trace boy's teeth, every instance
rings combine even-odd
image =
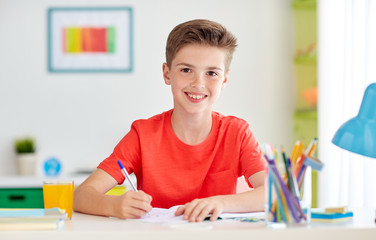
[[[205,96],[203,95],[197,95],[189,94],[188,92],[188,96],[195,99],[201,99]]]

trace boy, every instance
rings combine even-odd
[[[223,212],[239,212],[262,211],[264,199],[264,162],[258,144],[245,121],[235,117],[222,115],[212,111],[212,107],[227,82],[229,67],[236,44],[236,38],[220,24],[206,20],[192,20],[176,26],[169,35],[166,47],[166,61],[163,65],[164,83],[171,86],[174,102],[173,109],[145,120],[138,120],[133,123],[129,132],[118,144],[110,156],[102,162],[89,178],[82,183],[75,191],[74,210],[85,213],[123,218],[140,218],[154,207],[168,208],[175,205],[181,205],[174,215],[184,215],[184,219],[194,222],[203,221],[210,213],[212,222]],[[116,161],[120,160],[128,172],[135,172],[139,191],[128,191],[121,196],[110,196],[104,194],[117,184],[121,184],[125,179]],[[254,189],[245,193],[235,194],[237,178],[243,174],[249,183]]]

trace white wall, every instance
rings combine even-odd
[[[186,20],[197,18],[206,18],[220,22],[238,37],[239,46],[234,55],[229,82],[214,109],[226,115],[236,115],[247,120],[259,141],[268,141],[278,146],[282,144],[291,149],[293,144],[292,133],[292,119],[294,94],[292,61],[293,49],[293,27],[290,0],[238,0],[234,1],[216,0],[192,0],[188,2],[180,0],[92,0],[57,1],[0,0],[0,175],[14,174],[17,170],[14,162],[13,143],[15,138],[27,135],[36,137],[38,146],[38,155],[41,162],[49,157],[54,156],[63,161],[65,174],[79,168],[93,168],[110,153],[116,144],[128,131],[132,120],[146,118],[172,108],[172,99],[169,87],[164,85],[161,71],[164,58],[164,51],[167,35],[174,26]],[[47,72],[47,8],[59,6],[132,6],[134,13],[134,69],[133,73],[111,74],[106,73],[54,74]]]

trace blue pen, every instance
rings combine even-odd
[[[120,161],[121,160],[118,160],[118,164],[121,169],[123,172],[126,178],[129,182],[133,190],[137,192],[138,191],[137,189],[131,180],[130,176],[129,175]]]

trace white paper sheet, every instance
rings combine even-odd
[[[176,209],[180,206],[175,206],[168,209],[160,208],[154,208],[140,219],[136,219],[139,221],[154,223],[170,223],[183,222],[187,222],[187,221],[183,219],[183,215],[179,216],[175,216]]]
[[[149,213],[145,215],[142,218],[135,220],[138,221],[153,223],[171,223],[188,222],[188,221],[183,219],[183,215],[179,216],[175,216],[176,209],[180,206],[174,206],[168,209],[160,208],[153,208]],[[257,218],[259,219],[264,218],[265,214],[264,212],[252,212],[248,213],[223,213],[218,216],[224,219],[253,218]]]

